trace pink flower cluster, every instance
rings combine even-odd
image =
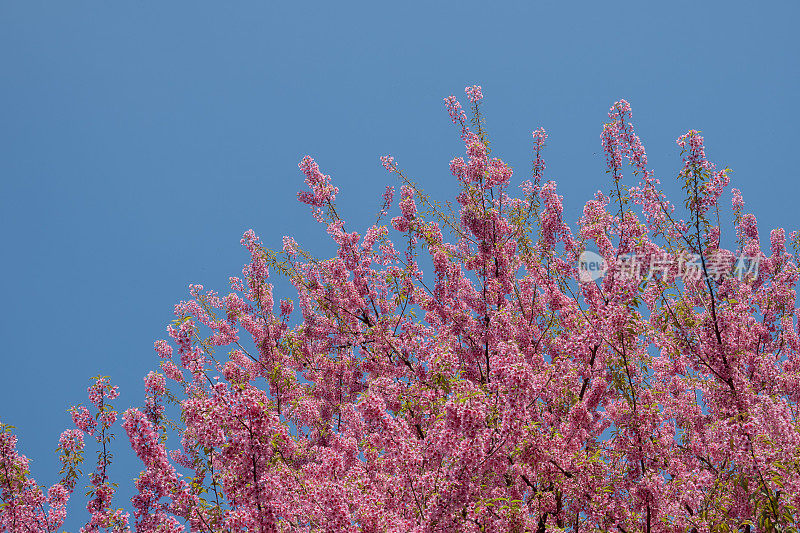
[[[465,151],[449,163],[459,189],[454,203],[440,204],[424,195],[389,155],[381,159],[385,168],[403,182],[391,225],[379,223],[395,199],[388,188],[379,220],[361,233],[349,230],[334,206],[338,190],[309,156],[299,164],[309,189],[298,196],[324,225],[336,252],[328,259],[310,258],[290,236],[276,253],[265,249],[252,229],[241,238],[250,260],[225,296],[192,284],[189,299],[175,306],[176,319],[167,329],[170,341],[155,342],[162,372],[145,376],[145,407],[125,410],[121,424],[144,468],[135,483],[132,518],[111,506],[114,488],[108,477],[116,388],[100,376],[89,389],[90,406],[71,410],[76,427],[60,437],[63,480],[46,491],[29,478],[28,459],[16,452],[16,439],[5,425],[0,433],[0,531],[51,531],[60,526],[82,457],[84,433],[95,437],[99,450],[97,469],[90,474],[89,520],[83,530],[198,531],[472,531],[617,531],[621,532],[794,531],[800,526],[800,428],[800,341],[796,290],[800,272],[783,228],[771,231],[769,255],[760,249],[756,217],[745,212],[741,192],[732,189],[733,222],[727,225],[706,214],[717,208],[730,180],[706,158],[703,140],[695,130],[681,137],[684,221],[663,192],[633,126],[630,104],[622,100],[613,104],[601,136],[610,180],[586,204],[575,232],[564,220],[564,204],[554,181],[545,180],[545,129],[533,131],[533,169],[518,198],[510,190],[512,168],[490,154],[479,116],[480,86],[466,89],[475,118],[471,123],[455,96],[444,100],[451,118],[459,129]],[[698,278],[682,278],[666,266],[645,284],[612,268],[600,280],[580,277],[580,256],[591,248],[607,265],[629,255],[651,264],[661,257],[698,256]],[[713,275],[710,268],[728,234],[761,266],[753,276]],[[169,450],[172,423],[163,400],[178,401],[180,444]],[[286,276],[297,296],[275,300],[270,272]],[[636,181],[627,183],[625,161]]]
[[[338,193],[338,188],[331,184],[330,176],[321,173],[317,164],[310,156],[305,156],[299,165],[306,177],[305,182],[311,191],[302,191],[298,193],[298,199],[302,202],[312,206],[312,211],[316,219],[321,222],[324,220],[323,213],[323,208],[330,207],[335,198]]]
[[[465,88],[465,92],[467,95],[471,103],[476,103],[482,99],[483,99],[482,89],[481,86],[473,85],[474,86],[469,86]]]
[[[34,479],[30,477],[29,459],[16,451],[17,439],[11,432],[12,427],[0,423],[0,502],[0,531],[16,532],[21,531],[55,531],[61,527],[66,517],[66,506],[74,486],[74,478],[70,477],[49,487],[45,493],[44,488],[37,485]],[[62,434],[60,450],[64,448],[78,454],[82,449],[83,441],[66,432]],[[63,472],[72,464],[62,456]]]

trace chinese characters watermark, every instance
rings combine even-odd
[[[598,280],[611,271],[621,278],[648,281],[659,277],[663,278],[672,277],[687,280],[699,280],[707,277],[718,281],[728,276],[740,280],[757,277],[761,257],[741,254],[737,256],[731,252],[721,250],[706,257],[684,251],[678,254],[622,254],[614,258],[613,262],[606,261],[602,256],[592,251],[584,251],[580,256],[578,266],[579,279],[585,282]]]

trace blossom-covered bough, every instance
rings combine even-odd
[[[267,250],[251,230],[241,239],[251,259],[226,296],[191,285],[191,300],[177,304],[169,341],[156,342],[162,373],[145,377],[146,407],[124,411],[122,426],[143,465],[130,515],[110,507],[114,490],[105,473],[116,390],[102,377],[90,389],[95,416],[83,407],[72,411],[77,428],[62,435],[63,480],[44,493],[30,478],[9,428],[0,433],[1,531],[56,531],[64,519],[66,501],[76,482],[84,435],[94,435],[102,446],[87,508],[92,515],[83,530],[192,531],[493,531],[617,531],[622,532],[797,531],[800,512],[800,348],[796,311],[797,254],[788,252],[784,230],[772,230],[768,254],[761,251],[755,216],[745,213],[740,192],[732,189],[735,234],[723,232],[718,207],[730,177],[707,160],[701,135],[693,130],[679,138],[685,205],[677,210],[663,193],[632,125],[629,104],[615,102],[601,136],[609,177],[607,191],[587,203],[575,232],[564,221],[555,182],[544,182],[544,129],[534,130],[534,170],[517,197],[511,191],[512,168],[491,154],[481,114],[482,91],[467,87],[472,119],[453,96],[445,103],[467,151],[449,164],[459,186],[456,208],[430,200],[389,155],[381,161],[401,181],[399,215],[383,224],[394,197],[388,187],[378,221],[362,234],[350,230],[334,206],[338,190],[310,156],[299,163],[309,190],[298,194],[339,248],[335,258],[317,260],[287,236],[279,253]],[[296,289],[296,299],[275,301],[269,275],[283,275]],[[582,276],[582,257],[590,249],[603,260],[603,275]],[[166,449],[172,429],[180,432],[179,450]],[[180,406],[180,420],[169,421],[170,402]],[[736,257],[749,259],[748,269],[737,269]]]

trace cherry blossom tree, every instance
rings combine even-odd
[[[702,135],[693,130],[678,138],[684,201],[677,209],[662,190],[634,128],[629,104],[621,100],[612,106],[601,136],[609,180],[586,206],[574,231],[563,219],[562,200],[553,181],[545,181],[545,129],[533,131],[533,171],[514,194],[511,167],[492,155],[481,112],[482,89],[467,87],[470,118],[454,96],[444,101],[467,152],[449,163],[458,188],[455,205],[431,200],[390,155],[382,158],[384,168],[400,180],[399,215],[384,223],[394,199],[389,186],[377,222],[360,234],[348,227],[335,206],[338,190],[310,156],[299,163],[308,189],[298,194],[338,247],[334,258],[313,257],[291,237],[284,237],[281,251],[269,251],[251,230],[241,239],[251,258],[225,295],[190,285],[191,298],[178,304],[166,339],[155,342],[161,371],[145,377],[146,405],[122,413],[122,428],[143,464],[130,514],[110,505],[115,487],[105,475],[116,413],[109,403],[118,394],[107,378],[98,377],[89,390],[91,406],[72,409],[76,428],[65,431],[60,440],[63,479],[45,491],[34,482],[8,425],[0,433],[0,531],[56,531],[64,521],[66,503],[77,481],[86,437],[94,437],[99,449],[97,470],[92,474],[85,531],[479,531],[484,532],[609,531],[630,532],[797,531],[800,520],[800,360],[795,287],[798,275],[795,233],[771,230],[769,252],[762,252],[755,216],[745,212],[741,192],[730,189],[734,221],[721,223],[720,206],[729,185],[729,169],[719,169],[706,157]],[[278,275],[295,287],[294,299],[275,300],[271,280]],[[588,254],[597,259],[600,270],[586,270]],[[167,450],[175,430],[181,441]]]

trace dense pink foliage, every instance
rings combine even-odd
[[[784,229],[772,230],[768,254],[761,251],[755,216],[745,212],[741,192],[732,190],[733,225],[720,227],[717,209],[729,182],[728,169],[718,170],[706,157],[703,138],[693,129],[677,140],[684,163],[678,177],[685,192],[683,212],[670,203],[650,168],[626,101],[614,103],[601,136],[609,177],[607,194],[598,190],[574,231],[563,219],[563,203],[554,181],[544,181],[545,129],[533,131],[533,171],[519,198],[509,193],[513,169],[491,154],[481,115],[482,88],[467,87],[472,120],[453,96],[444,103],[464,142],[465,155],[449,163],[459,187],[456,212],[449,212],[427,198],[390,155],[380,161],[401,180],[399,212],[387,226],[381,222],[393,202],[394,189],[387,188],[378,221],[362,234],[349,229],[334,206],[338,190],[310,156],[299,163],[308,189],[298,194],[337,245],[335,257],[315,259],[287,236],[279,253],[266,250],[252,230],[241,239],[251,258],[225,296],[192,284],[190,300],[178,303],[167,340],[155,342],[163,373],[145,377],[146,407],[124,412],[122,426],[144,468],[136,483],[132,517],[109,506],[114,490],[107,477],[109,431],[118,414],[107,403],[118,395],[105,377],[88,389],[93,411],[81,406],[71,411],[77,429],[63,433],[60,446],[67,476],[45,494],[27,474],[27,459],[15,451],[16,439],[5,427],[0,436],[1,531],[55,531],[62,522],[86,434],[102,445],[89,499],[90,518],[83,530],[194,531],[622,531],[797,531],[800,509],[800,348],[796,310],[797,256],[788,252]],[[611,267],[593,282],[579,277],[580,256],[592,249]],[[167,451],[169,407],[165,401],[180,405],[180,449]],[[275,300],[270,278],[278,273],[296,288],[296,300]],[[728,272],[735,254],[749,256],[760,267],[739,277]],[[636,276],[621,269],[625,256],[639,257],[645,266]],[[700,275],[687,276],[690,262]],[[724,251],[726,238],[737,250]]]

